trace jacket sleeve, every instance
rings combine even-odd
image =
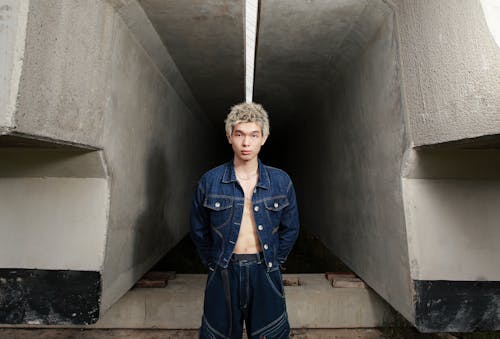
[[[203,205],[203,202],[205,198],[205,193],[203,187],[203,179],[199,182],[192,200],[190,215],[190,236],[195,246],[204,265],[209,266],[212,264],[211,251],[212,245],[212,241],[210,229],[210,222],[208,212]]]
[[[299,217],[295,191],[291,179],[290,181],[287,193],[287,198],[290,204],[284,208],[282,212],[280,226],[278,231],[279,235],[279,244],[277,258],[282,267],[294,245],[299,233]]]

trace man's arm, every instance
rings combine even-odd
[[[212,242],[210,230],[210,222],[207,210],[204,208],[203,203],[205,197],[205,193],[202,184],[202,180],[200,180],[196,189],[192,202],[190,214],[190,235],[204,265],[209,266],[212,264],[211,252]]]
[[[287,197],[290,204],[283,209],[281,217],[281,222],[279,230],[279,245],[277,258],[281,266],[284,270],[283,265],[294,245],[299,233],[299,216],[295,192],[292,181],[290,181],[287,193]]]

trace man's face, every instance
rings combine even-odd
[[[235,156],[239,159],[245,161],[251,160],[257,157],[260,150],[267,138],[262,135],[262,130],[259,124],[252,122],[245,122],[234,125],[232,135],[228,135],[228,141],[232,146]]]

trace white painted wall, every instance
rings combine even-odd
[[[99,271],[102,269],[107,221],[108,190],[106,178],[11,178],[1,177],[0,182],[0,232],[1,245],[0,250],[0,268],[11,268],[79,270]]]
[[[101,152],[84,152],[68,149],[0,148],[0,215],[0,268],[13,268],[77,270],[102,271],[108,219],[109,197],[108,184]]]
[[[454,179],[403,179],[403,187],[407,225],[408,245],[410,251],[411,273],[413,279],[426,280],[483,280],[500,281],[500,270],[498,262],[500,255],[500,181]]]
[[[493,149],[432,149],[407,152],[402,181],[412,278],[423,280],[489,280],[496,281],[500,280],[500,267],[497,262],[500,257],[500,208],[500,151]]]

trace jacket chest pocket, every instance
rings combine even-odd
[[[278,196],[280,197],[271,198],[264,201],[264,204],[273,225],[274,226],[279,224],[281,216],[283,209],[289,205],[289,202],[286,196]]]
[[[227,197],[219,197],[207,196],[203,204],[203,206],[209,210],[210,220],[212,226],[217,228],[222,227],[228,224],[231,219],[233,212],[233,198]]]

